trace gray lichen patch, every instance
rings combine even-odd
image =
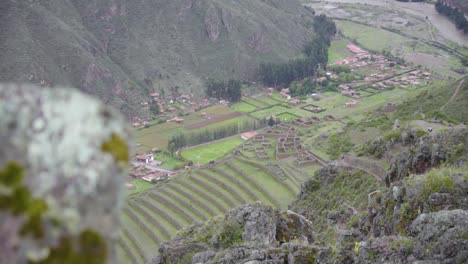
[[[6,257],[1,259],[0,263],[25,263],[28,255],[44,257],[46,251],[50,253],[62,238],[78,239],[83,230],[98,230],[108,247],[107,252],[112,253],[113,239],[118,234],[119,210],[122,203],[123,182],[125,173],[121,162],[128,162],[128,151],[130,131],[121,115],[94,99],[71,89],[64,88],[46,89],[30,85],[2,84],[0,88],[0,159],[0,168],[4,168],[8,162],[12,161],[22,166],[24,170],[21,187],[17,193],[20,197],[30,197],[31,212],[20,217],[8,212],[0,211],[0,231],[5,227],[7,220],[15,232],[6,232],[5,241],[21,241],[10,245],[5,242],[0,250]],[[37,211],[45,205],[47,210],[38,217]],[[44,228],[42,236],[37,228],[39,222]],[[4,183],[1,189],[2,194],[9,192]],[[108,263],[112,262],[113,256],[109,254]],[[20,233],[23,228],[23,237]]]

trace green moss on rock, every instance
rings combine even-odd
[[[112,132],[111,139],[103,143],[102,142],[101,148],[103,152],[106,152],[111,154],[117,162],[122,162],[126,167],[128,164],[130,159],[129,156],[129,151],[127,143],[118,135]]]
[[[71,237],[63,237],[56,247],[50,249],[50,252],[46,259],[36,262],[29,262],[36,264],[60,264],[64,263],[71,264],[80,264],[84,263],[91,264],[105,264],[108,255],[106,243],[103,237],[97,232],[88,229],[81,232],[78,239],[78,243],[75,243]]]
[[[218,239],[222,248],[227,248],[237,243],[238,243],[242,242],[242,236],[243,230],[241,226],[237,223],[233,222],[229,222],[224,225],[222,230],[221,231],[218,236]]]
[[[24,236],[31,234],[34,238],[39,239],[44,237],[43,220],[43,216],[47,209],[47,205],[45,201],[41,199],[36,199],[32,198],[30,191],[25,185],[22,185],[22,181],[24,174],[24,170],[22,166],[13,161],[7,163],[4,169],[0,171],[0,182],[8,188],[9,186],[11,190],[10,194],[5,194],[0,196],[0,209],[9,210],[14,216],[25,216],[25,222],[21,228],[20,235]]]

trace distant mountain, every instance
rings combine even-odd
[[[129,117],[142,112],[139,105],[150,92],[164,89],[166,95],[178,92],[191,93],[202,96],[204,81],[207,77],[252,79],[259,63],[266,61],[284,61],[299,53],[305,41],[313,38],[314,34],[310,26],[313,14],[302,7],[297,0],[92,0],[85,1],[75,0],[32,0],[28,1],[2,0],[0,11],[0,81],[16,81],[37,83],[47,86],[70,85],[97,96],[106,102],[117,107]]]

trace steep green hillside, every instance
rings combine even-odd
[[[310,27],[312,14],[301,6],[297,0],[241,1],[217,0],[194,1],[190,0],[142,0],[138,1],[120,0],[96,0],[86,1],[72,0],[24,1],[4,0],[0,8],[0,81],[17,81],[38,83],[49,86],[72,85],[97,96],[128,114],[141,112],[139,103],[145,100],[149,92],[165,89],[167,95],[178,92],[187,92],[199,95],[203,93],[203,82],[207,76],[222,78],[235,77],[245,79],[252,78],[259,63],[263,61],[285,61],[299,53],[305,41],[314,37]]]
[[[417,96],[403,103],[400,108],[397,115],[401,118],[413,119],[424,118],[429,119],[433,117],[451,122],[461,122],[468,125],[468,77],[460,80],[450,83],[444,85],[436,86],[422,92]]]

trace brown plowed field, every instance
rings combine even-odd
[[[216,116],[201,122],[185,126],[186,129],[195,129],[220,122],[237,117],[242,116],[242,113],[236,112],[232,112],[232,113],[224,115]]]

